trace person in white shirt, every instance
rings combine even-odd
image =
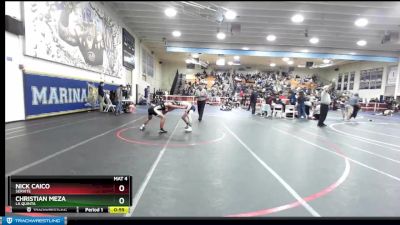
[[[327,85],[323,87],[323,91],[321,93],[321,98],[320,115],[318,125],[320,127],[325,127],[326,125],[324,122],[327,116],[329,108],[329,106],[331,102],[331,98],[329,93],[328,92],[328,91],[331,86],[332,85]]]
[[[199,118],[198,119],[200,123],[202,120],[204,110],[207,98],[208,98],[207,90],[202,86],[204,85],[199,85],[199,89],[196,90],[195,95],[197,99],[197,103],[198,109]]]

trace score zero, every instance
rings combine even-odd
[[[120,192],[124,192],[125,190],[125,186],[123,185],[119,185],[118,189]],[[122,197],[121,198],[120,197],[118,201],[120,204],[124,204],[125,203],[125,199]]]

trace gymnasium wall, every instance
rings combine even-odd
[[[5,31],[6,53],[6,122],[22,120],[26,119],[25,113],[24,98],[23,76],[22,71],[18,68],[21,63],[27,71],[34,72],[35,74],[46,75],[57,77],[94,82],[104,81],[105,83],[115,85],[124,84],[132,84],[133,100],[135,100],[135,84],[139,84],[139,93],[143,93],[143,89],[148,85],[157,89],[161,87],[161,67],[158,63],[158,58],[154,57],[154,77],[142,76],[142,56],[141,52],[143,49],[148,50],[140,41],[132,30],[127,27],[109,5],[110,3],[96,2],[99,8],[103,10],[105,14],[112,18],[114,22],[118,24],[121,28],[125,28],[135,39],[135,69],[131,70],[123,66],[118,74],[112,74],[116,76],[105,75],[99,72],[89,70],[67,65],[26,55],[24,50],[25,46],[25,36],[19,36]],[[18,1],[14,2],[6,2],[5,7],[5,14],[23,21],[24,17],[23,10],[23,2]]]
[[[369,99],[378,97],[385,94],[385,89],[387,86],[387,79],[390,66],[395,66],[399,65],[395,63],[371,62],[355,62],[336,67],[331,67],[327,68],[321,70],[319,77],[320,80],[327,84],[334,79],[337,84],[337,82],[339,73],[353,72],[354,70],[355,74],[354,89],[349,92],[358,92],[361,98],[365,98],[369,100]],[[359,89],[360,83],[360,71],[370,69],[379,68],[383,67],[382,85],[380,89],[367,89],[361,90]],[[340,69],[337,71],[335,71],[335,68]],[[393,89],[394,91],[394,86]]]

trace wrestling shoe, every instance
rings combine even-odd
[[[145,129],[145,125],[141,125],[140,130],[140,131],[144,131]]]
[[[184,130],[187,132],[192,132],[192,127],[189,127]]]
[[[161,129],[160,128],[159,133],[166,133],[168,132],[163,129]]]

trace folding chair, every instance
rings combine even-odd
[[[277,117],[277,113],[279,113],[279,118],[282,118],[283,116],[283,106],[280,104],[275,104],[273,108],[273,111],[272,115],[273,117]]]
[[[292,118],[294,119],[295,118],[295,114],[297,113],[296,109],[294,105],[286,105],[284,114],[286,119],[288,113],[289,114],[293,114]]]
[[[109,97],[107,95],[106,100],[106,106],[104,111],[107,112],[109,112],[111,110],[113,112],[115,112],[116,108],[116,106],[112,104],[112,103]]]
[[[262,107],[262,112],[267,112],[267,116],[266,114],[265,118],[270,117],[272,117],[272,110],[270,105],[268,104],[263,104]]]

